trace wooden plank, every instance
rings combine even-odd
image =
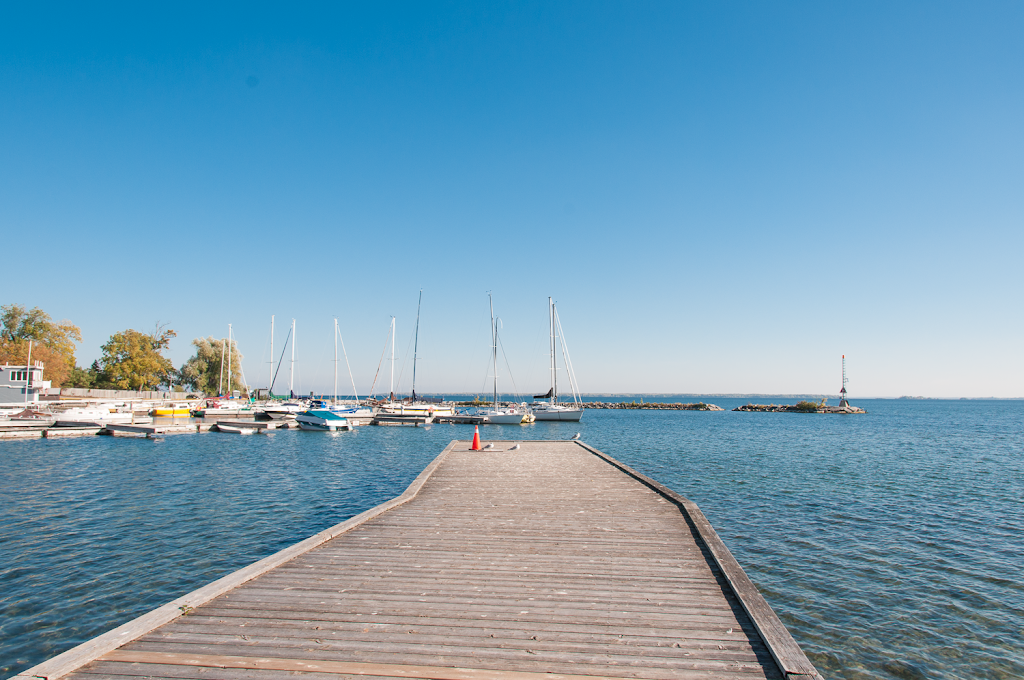
[[[61,677],[119,647],[171,621],[201,605],[346,532],[390,509],[413,499],[454,446],[454,441],[414,480],[402,495],[355,516],[307,539],[170,602],[146,614],[73,648],[15,676],[22,679],[39,678],[50,680]]]
[[[340,652],[381,651],[381,645],[394,643],[395,634],[383,628],[350,631],[342,636],[339,631],[319,630],[270,630],[245,627],[212,633],[204,628],[186,631],[176,627],[173,632],[155,633],[147,638],[147,645],[186,645],[190,644],[215,645],[225,650],[233,646],[260,646],[261,654],[268,648],[308,647],[312,643],[325,650],[335,649]],[[454,650],[469,650],[473,655],[481,658],[496,648],[529,648],[535,651],[592,656],[596,647],[591,641],[580,639],[566,639],[553,636],[499,637],[464,635],[460,636],[413,633],[401,635],[402,647],[422,653],[448,653]],[[679,651],[706,651],[705,660],[749,660],[751,651],[768,651],[763,645],[754,645],[745,637],[733,640],[715,641],[682,639],[678,641],[643,644],[620,641],[607,641],[602,659],[610,658],[609,650],[628,650],[632,656],[638,649],[648,659],[662,655],[671,660],[679,660]]]
[[[82,436],[89,436],[98,435],[103,428],[99,427],[61,427],[57,428],[50,428],[43,431],[44,438],[58,438]]]
[[[414,629],[425,626],[449,626],[452,630],[465,628],[492,633],[496,630],[519,631],[525,634],[556,633],[588,635],[595,639],[624,638],[630,636],[652,636],[679,639],[685,635],[689,639],[695,639],[699,636],[711,640],[720,640],[728,629],[729,617],[707,616],[682,618],[693,621],[694,626],[687,626],[685,622],[666,627],[657,626],[652,622],[638,623],[636,618],[623,621],[597,620],[585,620],[575,617],[562,621],[551,620],[531,621],[527,627],[520,621],[505,621],[499,620],[481,621],[479,617],[449,615],[425,619],[419,616],[400,616],[391,614],[376,617],[373,622],[358,620],[354,616],[320,611],[315,612],[278,609],[222,609],[212,605],[196,610],[228,622],[240,620],[284,622],[297,622],[326,629],[334,625],[350,625],[362,628],[373,625],[386,625],[398,628],[408,627]],[[741,622],[739,629],[746,633],[752,632],[757,637],[753,624]]]
[[[357,663],[325,660],[313,661],[302,659],[270,658],[257,658],[223,655],[193,655],[151,652],[133,652],[117,650],[109,654],[107,659],[114,661],[141,663],[154,663],[221,668],[264,669],[303,672],[345,673],[354,675],[383,676],[410,678],[426,678],[432,680],[622,680],[617,678],[565,675],[541,673],[499,672],[480,669],[456,668],[445,668],[391,664]]]
[[[535,655],[525,651],[519,652],[523,658],[519,663],[530,670],[488,667],[483,662],[488,660],[471,657],[433,657],[409,658],[407,663],[395,663],[372,658],[386,659],[388,655],[371,655],[365,659],[342,660],[330,657],[330,653],[308,654],[298,658],[266,655],[253,656],[242,654],[228,655],[194,652],[171,652],[118,650],[110,655],[114,661],[128,662],[134,659],[151,658],[153,662],[175,663],[181,665],[287,670],[295,672],[331,672],[358,675],[388,675],[396,677],[433,678],[465,677],[496,678],[546,678],[559,677],[589,680],[632,678],[738,678],[766,677],[755,670],[740,664],[719,664],[695,662],[688,668],[681,665],[663,668],[606,665],[602,666],[581,666],[570,661],[538,660]],[[143,655],[160,654],[156,657],[143,657]],[[468,672],[474,675],[454,675]],[[200,663],[189,664],[194,659]]]
[[[291,621],[289,625],[282,625],[281,621],[246,618],[238,622],[219,620],[188,624],[184,618],[173,630],[155,630],[151,639],[174,641],[181,639],[178,635],[228,636],[243,635],[253,638],[287,638],[306,639],[330,636],[332,640],[357,639],[367,641],[385,640],[396,635],[413,643],[424,642],[439,637],[461,646],[471,646],[478,641],[531,641],[543,645],[558,643],[580,645],[595,642],[614,645],[626,644],[641,647],[672,647],[681,642],[684,648],[699,648],[705,645],[721,645],[726,649],[746,649],[765,648],[762,643],[752,641],[746,636],[717,634],[714,638],[704,637],[705,629],[695,630],[700,635],[691,637],[678,637],[676,630],[664,637],[607,631],[603,633],[568,633],[557,630],[540,631],[534,628],[491,628],[476,626],[439,626],[410,621],[405,625],[379,624],[372,627],[353,623],[338,625],[308,625],[308,622]]]

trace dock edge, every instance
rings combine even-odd
[[[799,645],[734,557],[697,505],[669,488],[606,454],[582,442],[576,441],[578,445],[634,478],[675,504],[688,518],[707,547],[734,594],[752,621],[783,675],[788,680],[824,680],[821,675],[807,657]]]
[[[402,494],[269,556],[240,569],[70,649],[14,676],[9,680],[55,680],[148,633],[223,594],[307,552],[389,510],[408,502],[417,496],[422,487],[459,441],[453,440],[413,481]]]

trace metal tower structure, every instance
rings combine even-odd
[[[842,407],[848,406],[847,397],[847,391],[846,386],[848,382],[847,378],[845,360],[845,354],[842,357],[842,386],[840,392],[840,401],[839,406]]]

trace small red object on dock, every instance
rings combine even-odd
[[[471,450],[481,450],[480,440],[479,433],[479,427],[478,424],[475,428],[475,431],[471,447]]]

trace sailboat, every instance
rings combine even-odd
[[[335,317],[334,322],[334,390],[332,404],[326,409],[337,415],[347,418],[352,425],[370,422],[374,415],[373,410],[360,405],[358,396],[343,340],[338,325],[338,321]],[[338,343],[340,339],[344,358],[348,370],[355,403],[343,405],[339,404],[338,399]]]
[[[281,402],[276,399],[273,392],[277,376],[283,363],[285,352],[291,343],[292,351],[291,374],[289,382],[292,394],[294,382],[294,342],[296,326],[296,322],[294,318],[288,333],[275,371],[273,358],[274,354],[274,329],[275,315],[271,316],[270,349],[270,385],[268,389],[270,400],[256,410],[272,420],[294,420],[297,415],[308,409],[305,403],[294,400]]]
[[[393,416],[421,419],[426,418],[428,423],[436,416],[447,416],[454,415],[454,409],[452,405],[442,403],[438,400],[432,400],[418,397],[415,389],[416,383],[418,352],[418,334],[423,291],[420,289],[414,339],[414,353],[412,371],[412,392],[409,398],[396,401],[394,395],[394,318],[392,322],[391,338],[392,342],[392,383],[390,400],[381,406],[378,412],[378,416],[387,416],[394,420]]]
[[[497,353],[498,345],[497,324],[493,311],[493,299],[489,293],[491,317],[492,347],[494,381],[492,406],[477,413],[484,417],[484,423],[495,424],[522,424],[527,413],[514,407],[499,407],[497,396]]]
[[[533,406],[533,413],[537,421],[563,421],[576,422],[580,421],[584,410],[582,401],[579,397],[574,375],[555,306],[553,299],[549,296],[550,346],[550,355],[551,387],[545,395],[535,395],[533,399],[546,399],[550,401],[538,403]],[[568,375],[570,387],[573,398],[573,405],[559,404],[558,397],[556,347],[560,343]]]

